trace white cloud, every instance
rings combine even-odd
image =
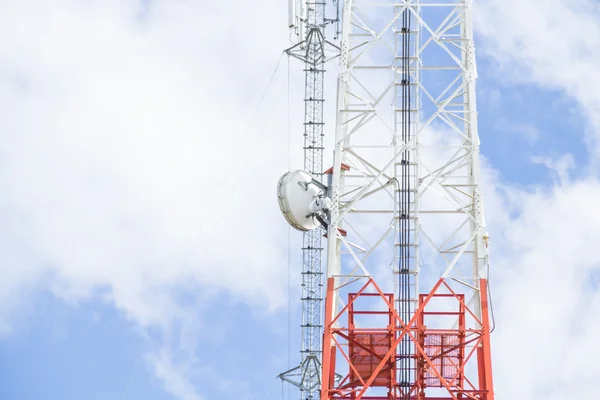
[[[549,157],[535,156],[530,160],[534,163],[541,164],[546,167],[556,175],[555,183],[562,184],[568,183],[569,179],[569,174],[575,167],[575,160],[571,154],[565,154],[555,160]]]
[[[480,53],[496,61],[498,81],[508,86],[514,83],[528,84],[565,94],[577,103],[585,116],[586,132],[573,132],[573,140],[580,140],[590,144],[591,166],[585,166],[570,154],[564,154],[555,158],[535,157],[532,161],[546,166],[555,177],[552,187],[535,187],[525,190],[504,182],[498,174],[488,181],[487,214],[491,233],[495,233],[492,281],[498,327],[493,337],[493,351],[497,398],[520,400],[563,399],[568,397],[597,398],[597,382],[600,376],[592,357],[600,350],[595,339],[600,323],[597,311],[600,299],[600,292],[593,282],[600,268],[600,259],[595,250],[599,236],[600,216],[596,206],[600,198],[600,184],[593,166],[597,161],[600,132],[600,77],[597,66],[600,62],[600,29],[597,24],[600,8],[597,2],[580,0],[566,2],[533,0],[509,1],[488,0],[477,2],[476,26],[483,41],[479,43]],[[576,164],[579,170],[588,170],[578,180],[570,175]]]
[[[168,349],[164,348],[157,352],[148,356],[148,360],[154,369],[155,374],[165,382],[167,389],[178,398],[185,400],[199,400],[204,398],[197,394],[195,388],[190,384],[189,373],[190,375],[189,366],[174,365],[173,357]]]
[[[566,2],[558,0],[489,0],[476,2],[476,12],[474,22],[484,45],[480,45],[481,53],[495,60],[498,66],[498,82],[536,84],[545,89],[559,91],[576,100],[589,120],[590,126],[587,139],[595,146],[592,154],[596,155],[600,138],[600,71],[597,67],[600,63],[600,27],[597,22],[600,15],[600,4],[591,0],[574,0]]]
[[[591,283],[600,266],[596,251],[600,214],[596,209],[600,193],[600,186],[593,171],[575,181],[569,176],[577,161],[570,155],[566,154],[555,159],[536,157],[532,161],[546,165],[557,178],[550,188],[519,189],[506,183],[497,175],[488,182],[488,192],[487,214],[491,232],[495,233],[492,281],[498,327],[493,337],[493,352],[497,398],[520,400],[563,399],[567,397],[593,398],[597,395],[595,385],[581,382],[596,382],[600,377],[591,355],[600,351],[594,338],[600,326],[597,310],[600,293]],[[600,133],[598,74],[600,32],[596,21],[600,12],[597,4],[584,0],[566,2],[554,1],[489,1],[478,3],[477,27],[484,40],[481,52],[497,62],[500,81],[507,83],[532,84],[567,94],[581,107],[586,117],[587,135],[574,133],[574,141],[578,137],[592,144],[590,155],[597,158],[597,144]]]
[[[285,138],[284,61],[253,130],[245,137],[246,127],[281,50],[286,44],[285,4],[273,1],[263,5],[269,12],[244,3],[155,1],[144,18],[138,1],[41,2],[26,0],[1,6],[0,34],[7,39],[0,43],[0,185],[0,272],[0,333],[10,333],[15,309],[28,305],[30,291],[40,287],[71,303],[94,296],[110,302],[140,327],[159,327],[167,335],[175,322],[198,330],[196,302],[180,303],[173,294],[174,287],[196,293],[197,301],[224,296],[272,310],[285,304],[286,255],[280,242],[286,223],[280,218],[275,197],[275,183],[286,167]],[[183,399],[200,398],[179,363],[161,355],[153,365],[168,390]],[[193,354],[197,349],[190,333],[176,345]],[[275,102],[278,108],[259,141],[258,137],[268,111]],[[251,23],[266,18],[283,21],[280,25]],[[247,149],[254,147],[254,154],[249,165]],[[240,187],[234,186],[246,165]]]
[[[598,390],[592,385],[581,385],[582,381],[593,382],[600,379],[600,373],[594,365],[593,355],[600,351],[595,334],[600,328],[600,317],[596,311],[600,300],[600,293],[592,283],[592,276],[600,270],[600,257],[596,250],[600,229],[600,214],[596,209],[600,193],[600,183],[593,178],[578,181],[559,183],[550,189],[539,189],[528,193],[504,186],[512,200],[509,204],[518,216],[511,217],[497,209],[491,209],[491,232],[502,232],[494,242],[493,267],[491,278],[497,321],[497,329],[493,336],[493,351],[497,398],[522,399],[563,399],[568,396],[583,398],[593,398]],[[502,222],[496,219],[504,214]]]

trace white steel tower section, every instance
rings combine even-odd
[[[353,283],[373,276],[384,290],[395,292],[397,311],[403,320],[415,311],[421,288],[426,294],[440,277],[446,278],[446,282],[472,294],[468,300],[478,318],[480,313],[479,278],[487,276],[487,241],[480,188],[479,142],[475,92],[476,71],[472,21],[472,0],[346,0],[342,14],[341,63],[338,85],[337,112],[331,197],[332,204],[328,232],[327,277],[334,277],[333,317],[342,308]],[[406,366],[399,365],[401,386],[414,380],[414,361],[408,361]],[[411,345],[403,349],[400,343],[400,358],[410,359]],[[345,238],[338,228],[348,231]]]

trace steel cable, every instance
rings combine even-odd
[[[229,210],[235,193],[239,186],[243,177],[244,173],[247,168],[249,163],[253,156],[256,148],[262,137],[266,127],[276,106],[278,105],[278,99],[281,94],[285,81],[283,81],[276,95],[273,105],[269,111],[263,124],[256,137],[250,149],[247,153],[248,155],[239,173],[238,178],[233,186],[231,186],[230,193],[226,197],[229,199],[226,205],[222,207],[222,211],[198,259],[197,266],[199,264],[213,240],[216,233],[223,219],[225,212]],[[265,90],[261,98],[247,130],[242,138],[242,140],[247,136],[251,129],[255,118],[271,85],[272,82],[281,62],[284,53],[283,52],[273,72]],[[228,177],[226,177],[224,181],[228,181]],[[228,163],[231,165],[234,163]]]
[[[406,324],[411,318],[410,262],[410,203],[411,199],[410,168],[410,150],[404,149],[401,161],[401,186],[399,196],[399,258],[399,309],[401,318]],[[409,9],[404,9],[402,17],[402,46],[401,65],[402,69],[401,78],[402,97],[401,102],[401,133],[403,145],[409,142],[411,137],[411,98],[410,75],[410,53],[411,17]],[[411,372],[411,359],[412,355],[410,338],[406,336],[400,341],[400,370],[399,383],[403,400],[410,396]]]

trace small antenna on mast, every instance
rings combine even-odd
[[[288,9],[288,28],[292,29],[295,28],[296,24],[296,17],[295,0],[289,0]]]
[[[304,40],[305,32],[305,23],[306,19],[304,2],[301,0],[288,0],[288,27],[293,33],[299,37],[299,41]]]

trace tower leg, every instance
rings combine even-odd
[[[335,361],[334,357],[335,351],[332,342],[333,337],[332,326],[333,299],[334,279],[328,277],[327,282],[325,312],[324,324],[325,328],[323,339],[323,358],[322,373],[321,400],[327,400],[329,397],[329,391],[335,377]]]
[[[494,400],[493,384],[492,377],[491,351],[490,340],[490,329],[488,305],[488,300],[487,279],[480,279],[481,312],[482,314],[483,333],[481,346],[477,350],[479,380],[481,388],[487,391],[485,400]]]

